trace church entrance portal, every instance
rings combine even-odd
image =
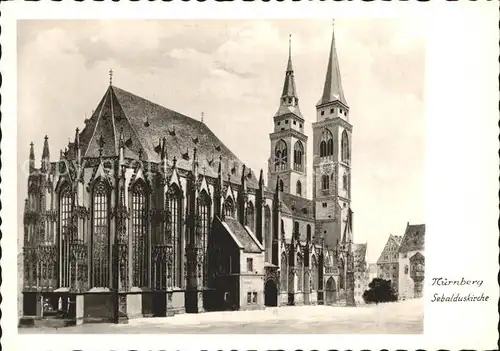
[[[270,279],[266,281],[264,290],[265,298],[265,306],[277,306],[278,291],[276,283],[271,279]]]
[[[336,302],[337,298],[337,293],[335,281],[332,276],[327,280],[326,287],[326,304],[332,304]]]

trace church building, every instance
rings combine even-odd
[[[48,136],[44,139],[40,167],[36,166],[34,144],[30,149],[29,160],[28,195],[25,201],[23,253],[23,321],[58,317],[75,323],[119,320],[219,310],[239,310],[288,305],[315,304],[354,304],[353,213],[351,209],[351,155],[352,129],[349,106],[343,91],[334,35],[332,35],[324,86],[317,105],[311,140],[305,133],[305,124],[310,122],[301,114],[290,49],[279,106],[273,118],[274,128],[270,135],[270,153],[266,180],[262,169],[257,174],[233,153],[204,123],[149,101],[110,84],[82,131],[77,129],[72,140],[56,159],[50,155]],[[307,169],[307,147],[313,148],[313,169]],[[312,199],[307,198],[307,177],[312,177]]]

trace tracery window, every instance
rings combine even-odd
[[[301,254],[299,254],[301,253],[297,254],[297,265],[296,269],[297,275],[297,291],[303,291],[304,272],[303,267],[303,260]]]
[[[304,149],[303,145],[301,141],[297,141],[294,146],[294,170],[301,171],[303,171],[303,163],[304,165],[303,159],[304,153]]]
[[[148,285],[148,235],[148,225],[147,212],[148,205],[146,195],[146,190],[143,182],[137,182],[132,189],[132,238],[133,272],[133,286],[143,287]]]
[[[227,216],[233,218],[235,217],[235,208],[234,203],[231,197],[227,196],[226,201],[224,203],[224,210],[225,216]]]
[[[283,252],[281,256],[280,272],[280,276],[281,284],[280,282],[282,292],[287,292],[288,272],[287,258],[285,253]]]
[[[315,255],[313,255],[312,258],[312,289],[317,291],[318,289],[319,275],[318,264]]]
[[[297,181],[296,186],[296,192],[298,196],[301,196],[302,194],[302,186],[300,181]]]
[[[102,180],[98,180],[95,184],[93,190],[92,212],[93,216],[92,221],[92,239],[91,243],[92,247],[91,267],[92,271],[92,287],[109,287],[109,268],[110,270],[109,260],[109,191],[106,183]]]
[[[329,179],[328,175],[323,175],[322,178],[322,189],[324,190],[328,190],[329,188]]]
[[[342,162],[344,162],[348,163],[350,158],[349,141],[348,135],[345,129],[342,134],[341,141],[341,158]]]
[[[69,254],[70,232],[71,208],[72,200],[71,189],[68,183],[62,189],[60,193],[59,200],[59,204],[60,232],[61,258],[61,287],[68,287],[70,284],[70,269]]]
[[[287,145],[285,141],[281,140],[279,140],[276,145],[275,148],[275,171],[278,171],[285,170],[287,166],[288,158]]]
[[[203,279],[203,285],[207,285],[207,266],[208,264],[207,259],[208,237],[210,230],[210,220],[211,200],[207,192],[203,190],[200,194],[198,200],[197,205],[197,209],[199,220],[199,236],[197,239],[197,245],[202,248],[203,252],[203,272],[201,272]]]
[[[271,260],[272,241],[271,230],[271,212],[269,206],[266,205],[264,209],[264,234],[265,250],[266,262],[270,262]]]
[[[180,287],[182,282],[183,252],[183,243],[180,231],[181,231],[181,222],[182,218],[181,201],[182,197],[180,189],[176,184],[172,184],[169,188],[167,195],[168,208],[170,215],[170,225],[167,234],[167,240],[173,244],[174,250],[174,254],[173,265],[167,273],[167,280],[172,282],[174,286]]]
[[[324,157],[333,155],[333,136],[331,132],[329,130],[325,129],[322,133],[321,137],[320,146],[320,157]]]
[[[253,204],[251,201],[248,203],[247,210],[247,225],[251,228],[252,232],[255,232],[255,213]]]

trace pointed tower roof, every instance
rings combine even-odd
[[[46,135],[45,134],[44,141],[44,142],[42,154],[42,158],[49,158],[50,156],[48,140],[48,136]]]
[[[330,52],[329,57],[323,92],[321,99],[318,101],[317,106],[325,104],[336,101],[340,102],[346,106],[348,106],[347,102],[345,98],[343,90],[341,81],[341,77],[338,58],[336,49],[334,28],[332,28],[332,38]]]
[[[289,53],[287,65],[282,93],[280,100],[280,106],[278,110],[275,115],[275,117],[290,113],[292,113],[299,117],[303,119],[302,115],[299,108],[298,101],[299,101],[297,93],[291,56],[291,34],[289,40]]]

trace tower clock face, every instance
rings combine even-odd
[[[333,165],[330,163],[323,163],[320,168],[321,168],[322,175],[323,174],[331,174],[333,170]]]

